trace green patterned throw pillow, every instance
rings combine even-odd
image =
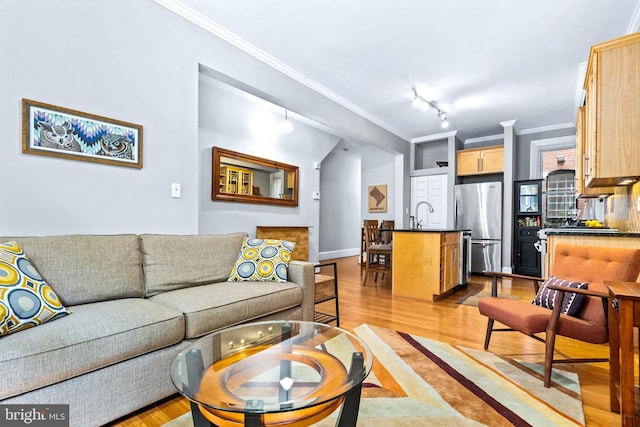
[[[286,282],[288,265],[295,246],[295,242],[279,240],[267,239],[244,238],[243,243],[235,264],[227,281],[255,281]]]
[[[69,314],[68,310],[63,306],[53,289],[47,284],[24,254],[19,245],[15,242],[0,243],[0,336],[6,335],[39,325]]]

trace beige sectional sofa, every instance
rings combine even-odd
[[[70,404],[70,425],[84,427],[104,424],[171,395],[176,391],[170,379],[170,365],[179,351],[201,336],[225,327],[252,321],[272,319],[313,321],[314,288],[313,265],[306,262],[290,261],[287,283],[253,282],[226,282],[246,233],[222,235],[77,235],[34,237],[0,237],[0,242],[16,241],[38,271],[58,295],[71,314],[30,329],[0,337],[0,404]]]

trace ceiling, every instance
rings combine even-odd
[[[533,129],[567,125],[574,122],[585,66],[591,45],[638,30],[638,0],[617,0],[613,2],[598,0],[443,0],[397,0],[393,1],[349,0],[246,0],[224,1],[198,0],[155,0],[162,4],[172,3],[200,18],[206,18],[219,30],[217,34],[323,94],[408,141],[448,131],[458,131],[463,140],[502,133],[500,122],[516,120],[516,129],[521,132]],[[412,87],[416,87],[422,96],[437,103],[447,114],[450,127],[443,130],[435,109],[421,110],[412,106]]]

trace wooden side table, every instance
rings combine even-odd
[[[609,327],[610,361],[610,411],[621,413],[621,426],[640,426],[640,420],[636,415],[635,401],[638,389],[635,384],[634,377],[634,327],[640,326],[640,283],[632,282],[604,282],[609,291]]]
[[[319,264],[315,265],[316,272],[315,275],[315,302],[316,308],[314,314],[314,321],[318,323],[330,323],[335,321],[338,328],[340,326],[339,313],[338,288],[337,263],[331,262],[332,263]],[[317,305],[333,300],[335,305],[333,312],[325,312],[328,310],[318,311]],[[325,274],[327,270],[331,270],[331,275]]]

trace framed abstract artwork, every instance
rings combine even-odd
[[[23,121],[23,134],[22,149],[23,153],[114,165],[136,168],[142,168],[142,141],[143,127],[139,125],[60,107],[27,99],[22,99]]]
[[[387,185],[375,185],[368,187],[368,212],[387,212]]]

